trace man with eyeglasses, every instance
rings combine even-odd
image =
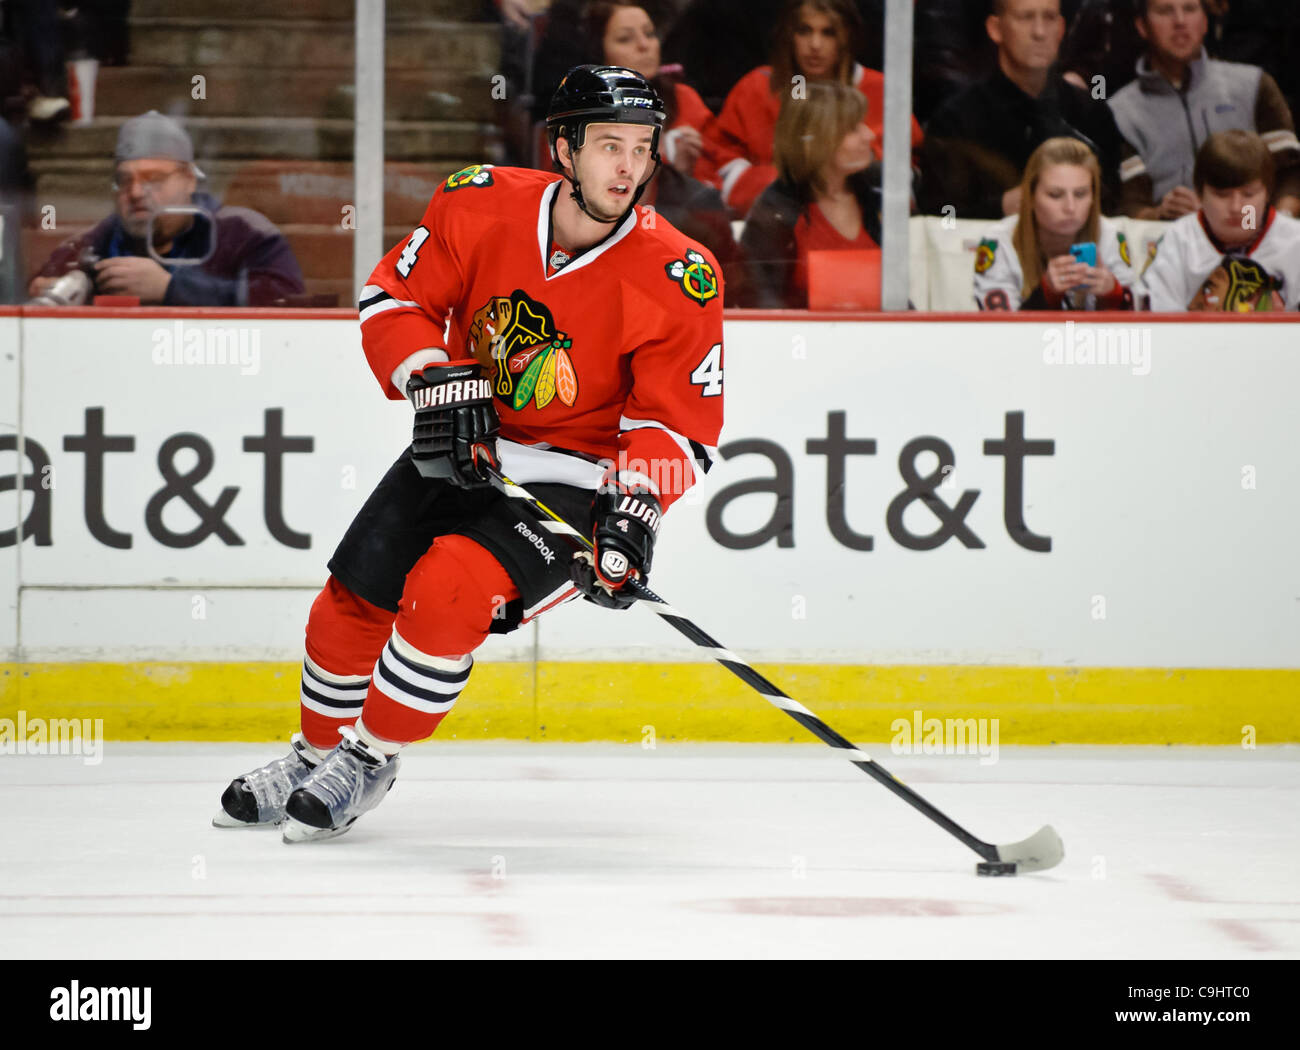
[[[94,294],[136,297],[142,305],[241,306],[271,305],[304,293],[302,273],[286,239],[266,217],[251,209],[225,206],[196,187],[203,174],[194,163],[193,142],[178,123],[154,110],[124,122],[118,137],[112,183],[116,212],[82,235],[68,240],[56,248],[29,286],[29,295],[40,296],[67,272],[81,268],[92,278]]]

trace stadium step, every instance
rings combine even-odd
[[[131,65],[200,68],[209,65],[258,73],[271,69],[347,69],[349,77],[354,66],[353,27],[348,23],[324,23],[301,19],[259,19],[251,22],[225,18],[132,18],[130,41]],[[497,24],[415,19],[386,24],[385,61],[386,69],[446,69],[475,70],[490,75],[499,68],[501,29]]]
[[[96,85],[95,111],[102,116],[132,116],[153,108],[179,118],[237,116],[353,118],[355,92],[351,76],[341,78],[338,70],[277,69],[251,75],[248,70],[215,65],[202,67],[140,66],[101,68]],[[493,83],[488,75],[466,70],[390,70],[385,81],[385,118],[392,120],[494,121],[502,102],[493,99]],[[195,75],[202,75],[201,98],[195,98]]]
[[[354,121],[305,117],[268,118],[258,117],[186,117],[184,123],[193,140],[198,164],[211,157],[272,158],[312,160],[350,160],[354,150]],[[384,151],[386,159],[431,162],[443,157],[493,157],[502,133],[495,125],[457,121],[385,121]],[[35,159],[81,157],[102,158],[108,171],[120,126],[127,117],[98,117],[85,126],[63,126],[52,131],[31,133],[29,150]]]
[[[465,0],[400,0],[400,4],[387,4],[388,22],[413,19],[440,19],[467,21],[472,13],[467,14]],[[212,0],[132,0],[131,9],[132,18],[182,18],[205,19],[213,14]],[[292,9],[295,18],[325,21],[353,21],[357,0],[293,0]],[[254,20],[267,15],[267,5],[261,0],[223,0],[218,9],[225,19]]]

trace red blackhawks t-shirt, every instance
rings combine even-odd
[[[503,472],[519,483],[554,482],[594,488],[612,463],[627,481],[649,481],[666,508],[713,464],[722,421],[722,274],[712,254],[648,208],[637,208],[598,245],[574,256],[553,243],[550,208],[558,193],[569,192],[569,183],[553,173],[476,165],[450,176],[434,194],[418,227],[379,262],[360,298],[362,344],[376,378],[391,399],[406,396],[393,383],[394,371],[418,351],[440,347],[451,361],[479,360],[492,384],[501,423],[499,446]]]

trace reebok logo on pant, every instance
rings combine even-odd
[[[535,546],[541,556],[545,559],[548,566],[554,562],[555,552],[548,546],[543,537],[529,529],[526,523],[521,521],[515,525],[515,530]]]

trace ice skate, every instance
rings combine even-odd
[[[352,726],[339,730],[343,740],[289,796],[283,828],[283,841],[290,843],[321,840],[338,836],[349,830],[358,817],[378,805],[393,785],[399,766],[399,756],[387,756],[360,740]]]
[[[214,827],[245,827],[274,826],[284,819],[286,802],[289,796],[310,774],[320,761],[301,733],[295,733],[291,739],[292,750],[288,756],[273,761],[232,781],[221,797],[221,809],[213,819]]]

